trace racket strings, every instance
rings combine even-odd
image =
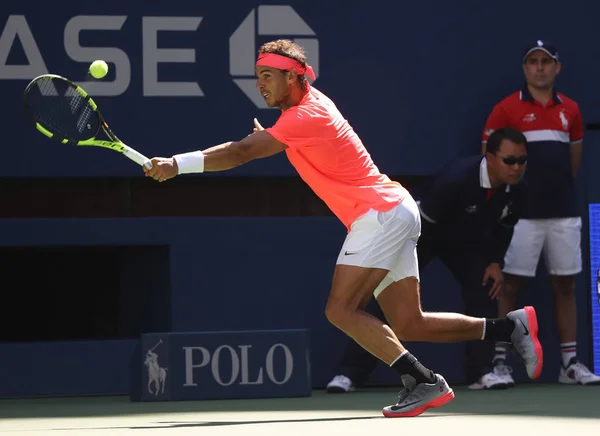
[[[28,105],[33,118],[41,125],[56,136],[76,142],[94,137],[99,129],[99,120],[85,98],[74,88],[68,83],[60,79],[42,78],[32,87],[27,96]]]

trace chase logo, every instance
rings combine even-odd
[[[291,6],[268,6],[262,5],[252,10],[231,36],[229,44],[230,48],[230,73],[233,77],[233,81],[252,102],[259,108],[264,109],[268,107],[255,87],[256,82],[254,69],[258,47],[256,40],[257,35],[262,36],[272,36],[278,38],[289,38],[305,48],[308,59],[317,77],[319,69],[319,45],[315,33]]]

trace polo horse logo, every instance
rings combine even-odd
[[[156,396],[164,392],[168,368],[161,367],[158,362],[158,355],[154,351],[162,342],[161,338],[156,345],[147,351],[146,357],[144,363],[148,370],[148,384],[147,388],[149,393]],[[154,384],[154,391],[152,388]]]
[[[567,131],[569,128],[569,121],[564,113],[564,111],[561,111],[559,114],[560,122],[561,120],[563,130]]]

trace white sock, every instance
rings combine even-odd
[[[391,364],[389,366],[391,367],[402,357],[409,352],[405,349],[397,358],[393,360]]]
[[[483,326],[481,340],[484,340],[485,338],[486,330],[487,326],[487,322],[485,318],[481,318],[483,319]]]
[[[493,358],[492,362],[494,365],[503,364],[505,363],[507,354],[508,347],[507,344],[503,343],[496,343],[495,348],[495,354]]]
[[[562,343],[560,344],[562,360],[562,364],[564,368],[567,368],[572,358],[576,358],[576,342],[569,342],[567,343]]]

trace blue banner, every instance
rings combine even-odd
[[[142,335],[137,363],[137,373],[132,377],[139,377],[139,383],[135,383],[130,397],[135,401],[167,401],[244,398],[289,397],[310,396],[312,391],[308,347],[307,330],[278,330],[272,331],[199,332],[177,333],[155,333]]]
[[[490,2],[473,3],[466,8],[437,0],[376,5],[367,2],[325,3],[314,0],[278,2],[191,2],[180,0],[144,3],[144,7],[116,0],[100,2],[66,0],[58,9],[52,3],[6,0],[0,7],[0,87],[5,105],[3,131],[5,165],[0,170],[0,176],[142,176],[140,167],[111,151],[99,149],[76,149],[52,142],[35,130],[22,109],[22,91],[33,77],[50,71],[78,82],[95,97],[108,122],[121,139],[147,156],[166,156],[243,138],[252,131],[254,116],[266,127],[275,123],[280,111],[265,108],[254,86],[253,67],[258,48],[264,42],[278,38],[291,38],[303,45],[318,77],[313,84],[332,98],[360,136],[382,171],[392,174],[431,174],[456,156],[478,152],[483,122],[498,99],[522,87],[521,57],[524,46],[541,37],[557,43],[564,66],[558,81],[560,90],[580,102],[585,120],[600,119],[597,103],[598,81],[581,79],[580,72],[586,70],[586,77],[600,77],[600,62],[589,56],[597,37],[596,17],[600,7],[576,0],[567,8],[555,1],[540,9],[537,4],[507,0],[500,6]],[[227,175],[292,175],[296,173],[282,154],[223,173]],[[109,75],[99,82],[86,75],[89,64],[98,58],[109,62]],[[556,20],[556,10],[561,10],[561,21],[575,25],[571,32],[547,24]],[[511,25],[510,33],[492,31]],[[511,26],[524,20],[528,26]]]
[[[591,337],[593,362],[592,369],[596,374],[600,374],[600,204],[589,204],[589,211],[590,271],[590,285],[589,292],[591,327]]]

